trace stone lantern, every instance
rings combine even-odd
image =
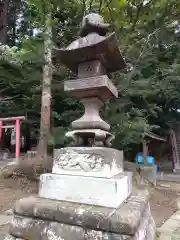
[[[72,130],[65,135],[72,140],[72,145],[68,147],[54,150],[54,161],[52,173],[47,173],[40,176],[39,193],[39,197],[30,197],[22,199],[15,204],[14,211],[14,217],[10,227],[10,235],[6,236],[6,240],[13,240],[17,239],[28,240],[34,239],[45,240],[69,240],[73,239],[78,240],[155,240],[155,224],[150,212],[148,192],[143,190],[135,190],[132,194],[132,173],[123,171],[123,152],[115,149],[111,148],[111,142],[114,137],[109,131],[110,127],[99,115],[99,110],[103,106],[103,102],[109,99],[118,97],[117,89],[108,77],[109,73],[124,69],[126,65],[119,51],[115,33],[107,35],[109,25],[104,23],[103,18],[97,14],[90,14],[84,17],[79,38],[73,42],[65,49],[56,49],[56,57],[71,70],[77,74],[77,79],[66,81],[64,85],[65,91],[71,96],[79,99],[84,106],[85,112],[83,116],[72,123]]]
[[[99,14],[92,13],[84,17],[80,33],[80,37],[64,49],[56,49],[56,58],[58,59],[72,71],[77,74],[77,79],[73,80],[69,80],[64,83],[64,89],[66,93],[79,100],[84,105],[85,111],[83,116],[79,119],[72,122],[72,131],[68,132],[65,136],[71,139],[71,146],[54,150],[54,163],[51,175],[45,174],[41,176],[41,181],[40,196],[47,198],[98,205],[109,207],[117,207],[131,194],[132,184],[131,185],[132,174],[123,172],[123,152],[115,149],[111,148],[111,141],[115,138],[109,131],[110,125],[100,117],[99,112],[105,101],[119,96],[117,89],[108,76],[110,73],[124,69],[126,64],[119,50],[115,32],[106,36],[109,28],[109,24],[105,24],[103,19]]]
[[[84,105],[85,111],[84,115],[79,119],[72,123],[72,127],[73,131],[67,133],[66,136],[73,140],[73,146],[101,146],[110,147],[114,137],[110,132],[109,134],[110,125],[99,117],[99,111],[105,101],[114,98],[118,98],[118,92],[112,81],[108,78],[108,74],[125,68],[126,66],[125,62],[120,53],[115,33],[110,34],[106,36],[107,31],[108,33],[109,24],[105,24],[103,19],[100,15],[92,13],[84,17],[81,30],[80,37],[69,45],[68,48],[57,50],[57,58],[71,70],[77,74],[77,79],[66,81],[64,85],[64,89],[69,95],[78,99]]]

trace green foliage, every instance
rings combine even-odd
[[[107,19],[112,22],[117,34],[121,49],[128,62],[132,64],[133,68],[131,72],[124,74],[115,73],[114,79],[120,91],[119,98],[115,104],[111,104],[111,109],[107,116],[113,116],[114,121],[113,124],[117,136],[116,140],[118,147],[128,147],[129,143],[138,142],[141,138],[144,131],[151,130],[159,132],[167,133],[170,127],[174,127],[179,118],[179,111],[180,107],[179,96],[180,92],[179,71],[179,60],[180,44],[177,16],[180,4],[178,3],[172,4],[172,1],[158,1],[154,2],[150,1],[145,4],[138,1],[129,1],[118,7],[119,1],[112,1],[103,11]],[[119,126],[115,125],[115,122],[119,124]]]
[[[170,127],[174,127],[179,118],[180,100],[180,46],[179,17],[180,2],[163,0],[159,1],[144,1],[132,0],[128,1],[124,0],[102,1],[93,2],[89,1],[61,0],[63,1],[51,0],[45,0],[41,1],[35,0],[30,0],[28,3],[22,0],[18,11],[24,14],[25,25],[22,23],[17,35],[18,47],[14,47],[0,46],[0,82],[2,91],[1,94],[3,98],[12,97],[12,99],[0,102],[0,116],[21,115],[27,115],[33,127],[38,130],[39,124],[40,112],[42,68],[44,64],[43,51],[43,41],[44,37],[43,33],[45,25],[45,14],[52,10],[52,19],[47,23],[53,27],[55,37],[53,39],[54,44],[60,47],[64,47],[77,37],[81,21],[85,11],[91,5],[98,7],[106,20],[112,24],[112,29],[116,31],[120,48],[128,63],[132,64],[133,68],[129,73],[115,73],[112,77],[119,90],[119,98],[106,103],[102,115],[112,125],[112,131],[116,136],[114,147],[128,149],[134,143],[140,142],[145,131],[153,130],[154,131],[167,133]],[[72,77],[69,71],[61,65],[54,69],[54,73],[52,89],[53,97],[52,101],[54,133],[54,141],[61,145],[64,143],[64,133],[68,128],[71,122],[76,119],[81,115],[83,110],[81,104],[77,101],[66,96],[63,92],[63,81]],[[37,27],[40,33],[36,36],[33,36],[32,31]]]

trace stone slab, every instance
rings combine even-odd
[[[44,174],[40,176],[39,196],[43,198],[47,198],[51,199],[81,203],[116,208],[120,206],[127,198],[131,194],[132,190],[132,173],[122,173],[110,179],[103,178],[87,177],[66,175],[52,174]]]
[[[132,236],[138,231],[142,217],[144,213],[148,208],[149,193],[145,190],[138,190],[133,193],[118,209],[82,204],[60,201],[53,200],[36,197],[32,197],[24,198],[16,202],[14,209],[14,214],[23,216],[25,217],[53,221],[66,224],[68,225],[79,226],[85,229],[87,228],[100,231],[104,231],[123,235],[128,235]]]
[[[54,151],[54,161],[52,171],[52,173],[59,174],[84,176],[95,177],[110,178],[122,172],[123,172],[123,152],[112,148],[98,147],[66,147],[68,148],[56,149]]]
[[[42,240],[60,239],[69,240],[73,239],[74,240],[90,240],[94,239],[103,240],[107,239],[108,240],[112,239],[117,240],[115,239],[123,240],[125,239],[121,236],[120,235],[107,232],[97,231],[96,230],[84,229],[80,227],[76,226],[62,224],[55,222],[51,222],[48,227],[46,235],[43,235]]]
[[[95,239],[102,240],[155,240],[152,238],[146,239],[147,234],[148,226],[144,224],[141,220],[141,223],[137,234],[133,235],[127,235],[108,232],[104,231],[96,230],[85,228],[78,226],[69,225],[53,221],[47,222],[43,221],[39,219],[33,219],[21,216],[15,216],[13,221],[10,227],[10,235],[19,239],[32,240],[32,239],[39,240],[61,240],[59,239],[70,240],[72,239],[77,240],[91,240]],[[142,220],[146,222],[148,222],[150,216],[146,214],[146,216],[144,215]],[[7,238],[10,240],[14,238]]]
[[[17,216],[15,215],[10,225],[9,234],[17,238],[20,238],[28,240],[33,240],[31,239],[37,240],[41,240],[42,238],[42,236],[45,232],[50,222],[38,219],[26,218],[22,216]]]
[[[81,79],[71,80],[65,81],[64,86],[64,91],[68,93],[68,94],[77,98],[80,99],[88,97],[99,97],[103,102],[111,98],[116,98],[118,97],[118,93],[117,89],[108,77],[109,76],[103,75],[102,76],[90,77]],[[103,91],[103,95],[102,93]]]

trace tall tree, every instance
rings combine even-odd
[[[48,151],[48,144],[51,137],[52,139],[52,124],[51,126],[52,120],[51,100],[52,96],[51,92],[52,82],[52,76],[53,72],[52,59],[52,49],[53,45],[52,38],[52,28],[50,24],[52,17],[51,8],[45,17],[44,38],[44,59],[45,63],[43,68],[42,81],[42,87],[41,106],[41,110],[40,131],[40,137],[37,149],[38,153],[38,155],[43,157],[47,157]]]
[[[42,72],[42,89],[41,100],[40,129],[39,140],[37,148],[37,153],[38,157],[43,159],[43,160],[47,159],[49,141],[52,137],[52,127],[51,122],[52,124],[51,104],[51,100],[52,96],[51,92],[52,82],[53,69],[52,62],[52,50],[53,46],[52,35],[52,15],[53,7],[52,2],[47,0],[43,0],[41,3],[37,4],[37,1],[35,6],[38,7],[39,14],[41,14],[39,19],[40,21],[42,32],[41,34],[43,38],[43,46],[44,64]]]
[[[7,39],[7,30],[8,18],[8,14],[9,0],[2,0],[4,1],[0,1],[0,43],[5,44]]]

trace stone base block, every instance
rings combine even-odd
[[[55,199],[56,200],[75,202],[103,206],[116,208],[123,203],[132,192],[132,173],[122,173],[110,179],[103,178],[87,177],[66,175],[50,174],[44,174],[40,176],[40,181],[39,196],[43,198]]]
[[[28,240],[57,240],[61,239],[66,240],[125,240],[155,240],[155,226],[153,218],[152,218],[149,206],[149,195],[147,191],[140,190],[142,191],[135,192],[117,209],[115,209],[90,205],[73,203],[32,197],[25,198],[20,200],[15,204],[14,211],[14,218],[12,221],[6,240],[13,240],[17,239]]]
[[[111,178],[111,177],[115,176],[123,171],[123,152],[112,148],[100,147],[65,147],[67,148],[55,149],[54,152],[54,161],[53,166],[52,173],[56,174],[73,175],[93,177]]]
[[[157,169],[156,165],[151,166],[141,165],[139,163],[139,167],[141,170],[141,174],[144,178],[145,179],[149,182],[154,185],[156,185],[157,173]]]

